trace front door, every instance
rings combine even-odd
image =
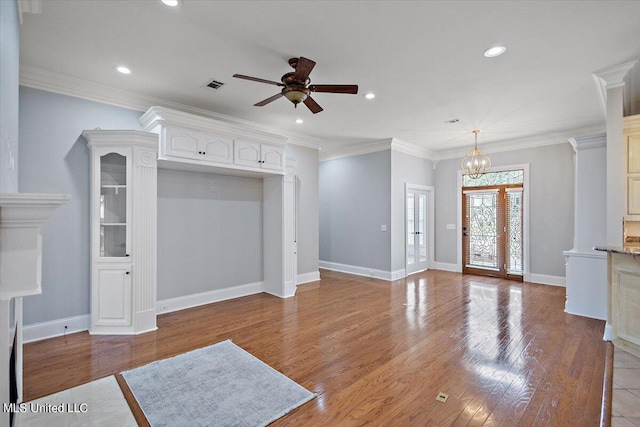
[[[462,232],[463,240],[463,272],[468,273],[522,280],[522,185],[499,185],[473,188],[463,188],[463,216]]]

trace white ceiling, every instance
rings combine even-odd
[[[472,129],[480,129],[479,144],[521,140],[541,135],[560,135],[604,129],[604,118],[592,72],[640,58],[640,1],[436,1],[412,2],[390,1],[211,1],[183,0],[179,8],[171,9],[156,0],[106,1],[69,1],[45,0],[40,14],[25,14],[20,31],[21,66],[45,74],[51,72],[202,109],[325,140],[322,145],[327,148],[393,137],[435,152],[473,144]],[[262,108],[252,105],[280,91],[278,87],[232,78],[234,72],[277,81],[290,70],[286,60],[303,55],[318,62],[310,77],[315,84],[359,84],[360,95],[312,94],[325,111],[313,116],[303,104],[296,109],[284,97]],[[485,58],[482,51],[496,44],[506,45],[507,53],[494,59]],[[113,71],[116,64],[127,64],[134,72],[126,77]],[[212,77],[226,84],[216,92],[204,86]],[[362,97],[369,90],[378,96],[370,102]],[[294,124],[295,118],[303,118],[304,124]],[[457,117],[457,124],[443,123]]]

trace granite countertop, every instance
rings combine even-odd
[[[636,244],[630,244],[623,246],[598,246],[593,248],[594,250],[601,251],[618,253],[623,254],[636,255],[640,254],[640,245]]]

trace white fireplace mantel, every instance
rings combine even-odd
[[[0,300],[7,301],[14,298],[41,293],[41,274],[42,244],[41,227],[58,207],[70,200],[70,195],[16,193],[0,194]]]

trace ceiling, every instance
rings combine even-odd
[[[67,1],[49,0],[42,2],[40,14],[25,14],[20,30],[21,69],[38,70],[39,75],[63,75],[113,88],[255,122],[272,128],[320,139],[323,149],[392,137],[434,152],[473,145],[472,129],[480,129],[479,144],[521,140],[544,135],[563,135],[604,129],[604,115],[592,75],[593,71],[640,59],[640,1],[435,1],[413,2],[389,1],[219,1],[183,0],[178,8],[165,7],[159,0],[103,1]],[[316,84],[359,84],[359,95],[317,93],[312,96],[325,110],[314,115],[302,104],[296,109],[284,97],[262,108],[252,105],[280,91],[274,86],[232,78],[237,73],[278,81],[290,68],[286,60],[302,55],[317,62],[310,79]],[[498,43],[508,47],[504,56],[485,58],[482,51]],[[113,71],[117,64],[126,64],[133,72],[126,76]],[[217,92],[204,86],[212,79],[225,83]],[[372,90],[377,98],[367,101],[363,95]],[[444,123],[455,118],[458,123]]]

